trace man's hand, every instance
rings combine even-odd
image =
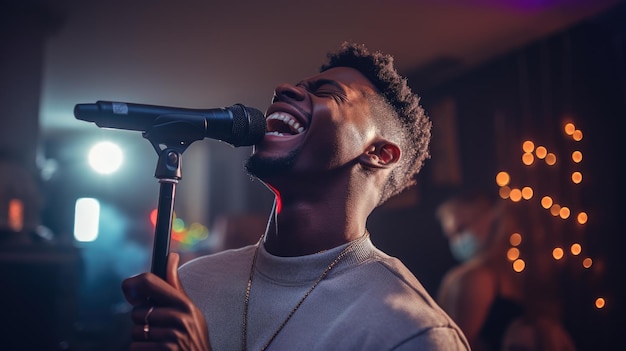
[[[134,307],[131,314],[134,325],[132,332],[130,350],[170,350],[203,351],[211,350],[208,338],[208,328],[202,312],[194,305],[184,291],[178,275],[179,254],[171,253],[168,260],[166,275],[166,282],[152,273],[143,273],[123,281],[122,288],[127,301]]]

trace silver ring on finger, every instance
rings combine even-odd
[[[151,306],[148,310],[145,317],[144,318],[144,324],[143,328],[144,336],[144,340],[149,340],[149,332],[150,328],[149,323],[149,318],[150,316],[153,312],[155,307],[153,306]]]

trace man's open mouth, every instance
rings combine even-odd
[[[284,112],[274,112],[266,118],[267,127],[266,128],[266,135],[274,135],[278,136],[293,135],[297,135],[303,133],[305,130],[305,128],[296,118],[289,114]]]

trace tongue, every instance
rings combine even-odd
[[[268,131],[273,131],[285,134],[289,134],[293,135],[298,134],[293,131],[289,125],[281,121],[277,120],[270,120],[267,127]]]

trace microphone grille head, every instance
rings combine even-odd
[[[236,147],[243,146],[250,146],[258,144],[264,137],[266,130],[266,122],[264,114],[260,110],[242,105],[243,104],[235,104],[229,108],[233,115],[232,137],[231,144]]]

